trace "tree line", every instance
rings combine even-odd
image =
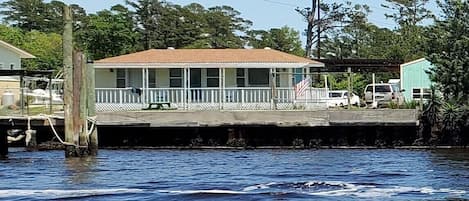
[[[242,48],[249,46],[256,48],[271,47],[282,51],[299,55],[303,54],[299,32],[289,27],[273,28],[269,30],[255,30],[251,29],[252,22],[242,17],[240,12],[229,6],[218,6],[206,8],[199,4],[195,3],[184,6],[165,1],[149,0],[141,0],[137,1],[127,1],[125,5],[119,4],[97,12],[89,14],[79,5],[70,5],[73,10],[75,45],[79,48],[84,50],[92,59],[99,59],[153,48],[158,49],[170,47],[178,48]],[[0,39],[4,40],[27,50],[38,57],[37,61],[26,62],[24,67],[32,69],[55,69],[61,67],[60,56],[46,54],[46,52],[60,52],[60,42],[54,39],[60,38],[63,28],[62,9],[65,3],[58,1],[52,1],[47,3],[42,0],[11,0],[0,4],[4,25],[0,25],[1,32]],[[48,42],[56,44],[48,50],[48,46],[29,44],[37,38],[45,40],[41,42]]]
[[[431,122],[432,128],[426,128],[441,136],[450,136],[458,141],[467,140],[469,83],[469,2],[462,0],[437,0],[438,6],[442,11],[438,16],[427,9],[430,0],[385,0],[381,6],[375,10],[384,11],[386,17],[395,21],[395,28],[383,28],[369,21],[369,14],[374,11],[369,5],[354,4],[350,2],[340,3],[322,3],[320,7],[323,18],[315,20],[314,25],[321,27],[321,38],[314,34],[314,41],[321,40],[320,57],[341,59],[354,58],[373,58],[401,60],[405,62],[424,57],[430,60],[435,67],[429,73],[435,88],[441,93],[440,100],[434,99],[428,108],[426,121]],[[95,13],[88,13],[79,5],[70,5],[73,11],[74,21],[75,47],[84,50],[93,60],[120,55],[153,48],[243,48],[247,47],[260,48],[268,47],[301,56],[306,54],[300,39],[300,33],[289,27],[272,28],[268,30],[253,30],[251,21],[242,17],[240,12],[229,6],[222,5],[208,8],[196,3],[180,5],[160,0],[127,0],[123,6],[119,4]],[[9,0],[0,4],[0,11],[4,24],[0,26],[0,39],[26,50],[39,58],[24,62],[23,67],[30,69],[60,69],[62,65],[61,34],[63,29],[62,8],[65,4],[60,1],[26,0]],[[371,81],[369,75],[355,75],[354,80],[354,88],[360,95],[365,85]],[[330,86],[335,89],[346,86],[345,76],[336,75],[331,77]],[[395,75],[383,74],[378,77],[378,81],[383,81]],[[311,52],[319,51],[316,46]]]

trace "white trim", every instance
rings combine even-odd
[[[193,68],[273,68],[277,67],[286,68],[293,68],[316,67],[323,67],[325,64],[301,63],[95,63],[94,67],[98,69],[101,68],[143,68],[141,67],[150,68],[186,68],[184,67]]]
[[[400,68],[413,64],[423,61],[427,60],[425,58],[421,58],[419,59],[405,63],[400,65],[402,67]]]
[[[35,56],[29,53],[14,46],[4,41],[0,40],[0,46],[4,47],[4,48],[9,50],[19,55],[21,59],[22,58],[36,58]]]
[[[403,65],[400,65],[400,88],[402,91],[404,84],[403,81],[404,83],[403,70]]]

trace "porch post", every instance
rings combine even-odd
[[[190,108],[192,102],[192,98],[191,83],[191,68],[189,67],[185,70],[187,70],[187,82],[186,87],[187,93],[186,91],[187,95],[187,109],[191,109]]]
[[[144,105],[145,105],[145,94],[146,96],[145,91],[145,68],[142,68],[142,82],[141,97],[140,95],[141,100],[141,104]]]
[[[222,87],[223,89],[222,83],[223,85],[223,77],[222,79],[223,75],[222,68],[219,68],[219,88],[218,86],[219,90],[219,110],[222,110],[223,108],[223,94],[222,94],[223,92]]]
[[[277,110],[277,97],[276,80],[276,76],[277,76],[276,72],[276,68],[270,68],[270,75],[269,75],[271,82],[270,84],[271,88],[271,101],[270,99],[271,105],[271,109],[276,110]]]
[[[146,74],[145,79],[146,81],[145,82],[146,86],[145,84],[146,93],[145,94],[147,95],[145,95],[147,103],[150,102],[149,89],[149,69],[147,68],[145,68],[145,76]]]
[[[222,89],[223,93],[223,103],[226,102],[226,69],[224,68],[222,68],[222,83],[223,91]],[[224,106],[222,109],[225,108]]]
[[[187,109],[187,68],[182,68],[181,71],[182,69],[183,78],[182,83],[183,81],[182,86],[183,87],[182,94],[181,101],[183,105],[183,108],[186,109]]]

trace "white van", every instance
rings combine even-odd
[[[402,92],[397,84],[383,83],[379,83],[381,84],[376,84],[374,85],[375,89],[375,101],[377,102],[378,106],[386,105],[392,102],[396,103],[400,105],[404,103],[404,97],[401,92]],[[373,84],[368,84],[365,88],[365,101],[367,105],[373,103],[373,99],[372,95],[373,91]]]

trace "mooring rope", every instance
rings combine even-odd
[[[32,117],[28,116],[27,126],[27,130],[25,131],[26,139],[25,137],[25,142],[26,146],[29,146],[29,144],[32,138],[32,134],[33,130],[31,128],[31,118]]]
[[[87,133],[89,137],[92,133],[93,133],[96,128],[96,124],[97,120],[96,121],[97,116],[92,116],[94,117],[89,117],[88,116],[87,121],[91,122],[91,127],[88,132],[89,133]]]
[[[53,133],[60,143],[64,145],[77,147],[82,148],[87,148],[87,146],[83,146],[77,145],[73,143],[66,142],[63,140],[62,140],[57,131],[50,116],[48,115],[42,114],[36,115],[41,118],[45,118],[49,123],[49,125]],[[96,116],[92,116],[94,117],[88,117],[86,121],[91,122],[91,126],[89,131],[87,132],[87,136],[89,136],[93,133],[96,128]],[[28,130],[31,130],[31,116],[28,116],[28,125],[27,123]]]
[[[45,115],[44,116],[49,122],[49,124],[54,134],[61,144],[71,146],[79,147],[83,148],[86,148],[86,146],[80,146],[73,143],[66,142],[61,139],[56,130],[50,117]]]

